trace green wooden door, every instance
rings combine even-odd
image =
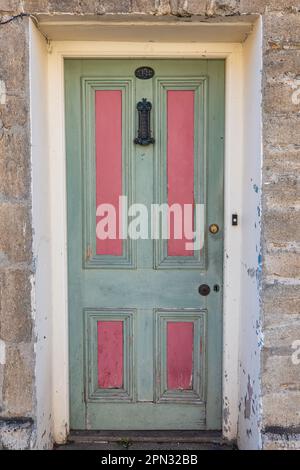
[[[224,60],[89,60],[67,59],[65,65],[66,138],[67,162],[70,378],[71,429],[137,430],[158,429],[221,429],[222,377],[223,213],[224,81]],[[152,104],[152,110],[145,111],[144,118],[150,117],[151,136],[156,142],[141,146],[133,141],[138,133],[139,116],[136,105],[144,98]],[[152,67],[154,77],[137,78],[134,71],[143,66]],[[147,122],[142,119],[142,133],[147,131]]]

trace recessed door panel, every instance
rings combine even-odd
[[[156,243],[156,268],[161,269],[200,269],[205,268],[206,257],[205,234],[206,212],[206,180],[205,176],[207,152],[207,136],[206,131],[208,89],[207,85],[208,79],[204,76],[196,78],[163,78],[157,77],[156,84],[157,109],[156,107],[157,129],[160,134],[160,138],[155,150],[156,159],[155,178],[159,183],[156,187],[156,201],[161,205],[167,205],[169,209],[168,213],[161,211],[160,215],[164,221],[159,238]]]
[[[95,124],[96,144],[96,213],[97,219],[96,234],[100,235],[96,237],[96,254],[101,255],[122,256],[123,252],[122,240],[117,235],[120,229],[120,223],[119,198],[123,195],[122,180],[122,90],[97,90],[95,94]],[[114,227],[111,223],[112,237],[108,238],[101,237],[101,232],[100,230],[104,224],[103,232],[110,229],[107,225],[106,221],[111,209],[114,219]],[[97,211],[103,205],[103,210]]]
[[[168,203],[169,207],[175,206],[179,208],[183,214],[184,205],[189,205],[194,208],[194,142],[195,129],[194,128],[194,106],[195,94],[193,90],[167,90],[167,181]],[[170,237],[168,241],[167,252],[168,257],[172,257],[193,256],[194,251],[186,248],[188,240],[185,234],[183,219],[175,224],[173,215],[169,222]],[[193,231],[194,229],[194,223],[189,227],[185,227]],[[194,219],[190,217],[190,222]]]

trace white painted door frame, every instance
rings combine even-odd
[[[67,230],[65,146],[64,99],[64,58],[70,57],[117,58],[125,57],[164,58],[226,58],[226,104],[225,165],[225,222],[224,291],[224,322],[223,395],[226,400],[226,406],[230,409],[231,425],[223,434],[230,439],[236,437],[238,398],[237,382],[239,306],[239,266],[241,239],[241,231],[238,227],[233,229],[230,223],[232,213],[240,213],[241,205],[241,192],[239,187],[241,183],[241,162],[243,128],[242,110],[243,94],[242,46],[238,44],[171,44],[78,42],[53,42],[49,56],[49,108],[51,195],[52,283],[52,302],[53,320],[52,324],[53,350],[53,413],[54,435],[56,442],[64,442],[69,425],[69,370],[68,347],[68,293],[67,270]]]

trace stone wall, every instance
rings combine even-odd
[[[264,340],[262,355],[262,424],[264,449],[300,447],[300,366],[293,352],[300,338],[300,99],[300,0],[69,0],[0,0],[0,16],[3,23],[10,19],[12,15],[45,13],[58,15],[63,13],[108,15],[121,13],[130,15],[139,14],[211,17],[237,16],[249,13],[263,14],[264,39],[263,62],[263,139],[264,149],[262,204],[262,244],[263,262],[261,303]],[[28,19],[24,17],[0,25],[0,286],[0,447],[31,447],[34,442],[35,409],[34,364],[34,327],[32,319],[31,290],[34,268],[32,256],[29,93],[28,42]]]
[[[263,179],[263,239],[264,259],[262,300],[264,333],[265,338],[262,361],[263,411],[264,448],[283,447],[300,447],[299,441],[300,423],[300,366],[297,360],[292,360],[293,346],[300,338],[300,12],[300,2],[275,2],[278,11],[269,11],[264,17],[264,61],[263,84],[264,154]]]
[[[31,204],[29,95],[28,56],[28,20],[16,21],[0,26],[0,152],[0,354],[0,417],[0,446],[15,447],[20,439],[20,445],[27,447],[31,439],[34,411],[34,346],[33,327],[31,315],[31,278],[33,273],[32,260]],[[15,7],[12,1],[8,7]],[[4,6],[2,1],[0,7]]]

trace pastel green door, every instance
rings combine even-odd
[[[224,60],[113,60],[67,59],[65,63],[65,84],[68,232],[70,384],[71,429],[79,430],[216,430],[221,429],[222,379],[223,213],[224,81]]]

